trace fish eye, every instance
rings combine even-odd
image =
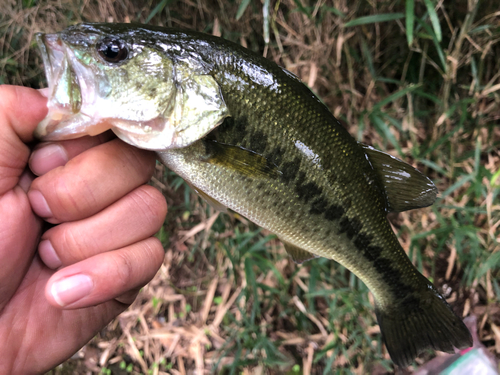
[[[122,61],[126,59],[128,55],[128,50],[124,42],[116,39],[105,38],[97,43],[96,47],[99,55],[106,61],[110,63],[117,63]]]

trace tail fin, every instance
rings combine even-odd
[[[453,312],[448,304],[432,285],[428,283],[428,289],[421,293],[420,297],[410,296],[401,301],[395,301],[394,305],[376,309],[376,314],[381,330],[383,339],[393,362],[399,366],[406,367],[423,351],[428,348],[446,352],[453,352],[453,347],[463,349],[472,346],[472,338],[469,331],[461,319]]]

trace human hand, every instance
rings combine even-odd
[[[134,300],[140,288],[154,276],[163,260],[164,252],[161,244],[153,235],[162,225],[166,212],[166,201],[157,190],[145,184],[153,173],[155,156],[151,153],[134,148],[108,135],[40,144],[30,156],[30,150],[26,143],[33,141],[32,134],[36,125],[46,114],[46,99],[34,89],[2,85],[0,89],[0,351],[0,374],[27,374],[47,371],[71,356]],[[41,217],[53,224],[59,224],[43,233]],[[28,161],[37,178],[27,171]]]

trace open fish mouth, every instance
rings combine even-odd
[[[110,129],[122,140],[134,146],[154,151],[184,147],[200,139],[220,124],[229,114],[218,83],[201,64],[196,69],[187,63],[175,63],[166,50],[154,45],[143,45],[132,38],[98,32],[95,28],[76,25],[56,34],[37,34],[36,38],[43,60],[48,86],[48,114],[39,124],[34,133],[35,137],[45,141],[55,141],[78,138],[87,135],[96,135]]]
[[[35,130],[34,136],[45,141],[71,139],[87,135],[98,134],[112,127],[102,123],[93,125],[96,129],[89,128],[91,117],[81,112],[83,103],[92,101],[93,91],[85,82],[85,78],[93,75],[90,68],[80,63],[74,57],[74,53],[61,38],[59,34],[49,34],[37,33],[35,37],[41,53],[48,85],[48,114],[39,124]]]

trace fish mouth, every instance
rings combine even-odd
[[[92,119],[88,116],[81,112],[82,104],[87,101],[92,93],[85,85],[84,79],[91,74],[90,68],[78,63],[72,51],[61,38],[59,34],[49,34],[37,33],[35,37],[41,53],[48,85],[48,114],[38,125],[34,132],[35,137],[44,141],[52,141],[72,139],[88,135],[99,134],[112,126],[105,123],[95,123],[89,128]]]

